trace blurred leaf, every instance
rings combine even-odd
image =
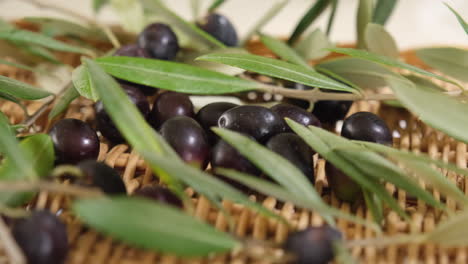
[[[199,17],[201,6],[201,0],[190,0],[190,4],[192,12],[193,20],[195,20],[196,21]]]
[[[449,217],[437,225],[435,229],[424,235],[424,241],[435,243],[441,246],[446,247],[460,247],[468,245],[468,229],[465,228],[468,221],[468,211],[465,210],[455,215]]]
[[[468,50],[455,48],[451,47],[442,47],[438,48],[428,48],[420,49],[416,50],[417,57],[421,59],[424,63],[433,68],[447,75],[464,82],[468,82],[467,70],[468,68]]]
[[[97,62],[109,73],[117,78],[158,88],[185,93],[196,94],[222,94],[253,90],[258,89],[261,84],[251,81],[238,78],[180,63],[151,59],[124,57],[107,57],[97,59]]]
[[[331,10],[327,24],[326,33],[327,36],[329,36],[331,32],[334,21],[337,8],[338,4],[338,0],[332,0],[331,4],[332,4]]]
[[[458,12],[451,7],[448,3],[444,3],[457,18],[458,21],[463,28],[466,33],[467,35],[468,33],[468,24]]]
[[[365,30],[365,42],[368,50],[374,53],[396,59],[399,58],[399,52],[395,41],[391,35],[387,32],[383,26],[377,24],[369,23]]]
[[[260,38],[263,44],[274,53],[284,60],[295,64],[304,66],[312,69],[312,68],[303,58],[299,56],[299,54],[285,43],[282,41],[272,37],[262,34],[261,33]]]
[[[293,32],[288,40],[288,45],[293,45],[307,29],[323,12],[328,6],[330,4],[331,0],[317,0],[310,8],[306,13],[301,19],[295,28]]]
[[[398,0],[377,0],[376,6],[374,9],[372,18],[372,22],[377,24],[384,25],[387,21],[388,19],[391,15],[396,5],[397,1]]]
[[[245,36],[240,42],[240,46],[245,46],[246,43],[251,39],[254,34],[262,30],[263,27],[273,19],[274,19],[279,12],[288,4],[290,0],[283,0],[278,2],[277,2],[273,5],[268,10],[263,16],[260,16],[259,20],[246,32],[248,32]]]
[[[468,109],[468,105],[464,102],[460,101],[441,92],[434,91],[414,84],[406,79],[402,78],[387,78],[387,82],[403,105],[406,107],[421,119],[425,123],[463,142],[468,143],[468,135],[466,132],[468,129],[467,115]]]
[[[366,60],[378,63],[383,65],[405,69],[413,72],[419,74],[434,78],[454,84],[460,87],[458,83],[452,81],[440,75],[432,73],[414,66],[405,63],[400,61],[376,54],[361,50],[346,48],[330,48],[329,50],[333,52],[344,54],[349,56]]]
[[[90,26],[87,27],[70,21],[57,18],[47,17],[27,17],[23,20],[39,25],[43,33],[51,37],[62,36],[71,36],[89,39],[100,40],[106,39],[104,34],[98,29]]]
[[[109,0],[93,0],[93,9],[95,13],[98,13],[103,7],[109,3]]]
[[[35,72],[41,74],[48,74],[44,72],[34,68],[27,65],[22,64],[9,61],[1,59],[0,60],[0,64],[6,65],[20,69],[26,70],[28,71]]]
[[[241,243],[226,233],[217,230],[213,227],[192,217],[180,210],[145,199],[130,197],[119,197],[107,198],[77,200],[73,206],[73,210],[84,222],[97,230],[123,241],[136,246],[165,253],[171,253],[180,256],[206,256],[211,253],[219,253],[229,251],[239,246]],[[149,221],[155,219],[158,221]]]
[[[20,43],[37,45],[48,48],[53,50],[91,55],[93,55],[93,51],[79,47],[70,45],[38,33],[36,33],[24,30],[13,29],[6,31],[0,31],[0,39],[4,39],[10,41],[18,42]]]
[[[362,49],[366,48],[365,44],[365,30],[367,26],[371,21],[372,17],[373,5],[373,0],[359,0],[356,23],[357,41],[357,48]]]
[[[48,50],[44,48],[39,46],[27,45],[23,44],[18,46],[26,51],[26,52],[38,57],[46,60],[53,63],[59,64],[63,63],[58,60],[58,59],[53,53]]]
[[[116,12],[120,19],[120,21],[125,30],[134,33],[140,33],[145,25],[143,7],[139,0],[110,0],[110,4],[113,10]]]
[[[45,134],[36,134],[28,137],[19,143],[8,127],[8,125],[0,120],[0,148],[6,158],[0,167],[0,181],[28,180],[37,180],[41,177],[46,177],[53,167],[55,158],[53,144],[51,138]],[[2,192],[0,195],[0,203],[14,207],[22,205],[34,197],[34,193]]]
[[[298,41],[297,45],[295,45],[295,50],[303,57],[308,60],[314,60],[322,58],[328,55],[330,52],[325,49],[334,47],[334,46],[327,37],[320,29],[316,29],[309,34],[303,39]]]
[[[266,75],[304,84],[315,87],[352,92],[356,92],[355,90],[343,84],[316,72],[307,67],[293,64],[279,60],[268,58],[262,56],[247,54],[228,54],[212,53],[201,57],[198,59],[221,63]]]
[[[73,71],[72,76],[72,80],[74,87],[75,90],[82,96],[92,100],[96,102],[97,101],[99,100],[99,96],[98,92],[94,90],[89,74],[89,70],[88,70],[86,65],[82,64]]]
[[[178,30],[182,34],[186,35],[191,41],[191,45],[197,44],[202,45],[205,49],[220,48],[225,48],[225,45],[220,42],[215,38],[196,26],[195,24],[187,22],[172,11],[160,0],[139,0],[142,2],[144,9],[153,14],[164,19],[165,22],[171,25],[172,28]]]
[[[80,94],[77,91],[74,86],[75,85],[69,85],[66,89],[62,96],[59,97],[53,107],[48,116],[48,119],[51,120],[53,119],[65,111],[68,107],[72,101],[79,97]]]
[[[227,1],[225,0],[213,0],[213,1],[209,8],[208,7],[208,12],[213,12],[218,8],[224,3]]]
[[[178,61],[187,64],[209,70],[214,71],[231,76],[236,76],[245,72],[245,70],[239,68],[233,67],[226,65],[220,65],[219,63],[197,60],[195,59],[201,56],[207,54],[207,52],[188,51],[184,51],[183,55],[179,57]],[[249,53],[245,49],[239,48],[225,48],[221,49],[213,50],[213,52],[226,53],[238,53],[245,54]]]
[[[365,201],[367,207],[371,212],[372,215],[375,222],[381,224],[384,218],[382,205],[380,200],[379,197],[372,192],[368,190],[363,190],[363,193]]]
[[[54,95],[48,92],[37,88],[23,82],[18,81],[14,79],[3,76],[0,76],[0,93],[4,94],[21,99],[28,100],[36,100],[44,98],[52,95]]]

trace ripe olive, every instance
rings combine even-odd
[[[320,121],[311,113],[297,106],[289,104],[284,103],[280,103],[272,107],[271,110],[279,115],[283,119],[288,118],[305,126],[314,126],[321,127]],[[285,131],[292,131],[286,123],[285,126]]]
[[[218,126],[218,121],[221,115],[228,110],[239,105],[227,102],[214,102],[216,103],[211,103],[201,108],[196,115],[196,118],[200,124],[205,130],[208,136],[211,143],[214,144],[218,137],[211,131],[211,127],[215,127]]]
[[[81,162],[76,166],[84,173],[83,178],[77,179],[78,183],[87,186],[91,186],[100,188],[104,192],[108,194],[126,194],[126,187],[118,172],[114,169],[106,164],[102,162],[98,162],[93,160],[89,160]]]
[[[234,27],[227,17],[216,13],[211,13],[202,19],[201,21],[196,24],[202,29],[227,46],[237,46],[238,42],[238,38],[237,33]]]
[[[157,129],[167,120],[173,117],[180,116],[194,117],[194,108],[192,103],[188,95],[179,93],[171,92],[166,92],[159,95],[154,102],[153,107],[148,118],[150,123]]]
[[[179,50],[178,38],[169,26],[165,24],[159,23],[154,23],[149,25],[139,34],[138,39],[138,45],[142,48],[153,58],[164,60],[173,60],[176,56]]]
[[[344,121],[341,133],[342,136],[349,139],[356,140],[367,141],[387,145],[392,145],[392,134],[385,121],[376,115],[372,113],[368,112],[358,112],[350,116]]]

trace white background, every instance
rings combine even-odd
[[[456,19],[444,5],[442,0],[400,0],[395,13],[391,18],[388,24],[388,29],[394,36],[402,49],[432,45],[450,44],[455,45],[468,46],[468,38],[459,25]],[[249,28],[276,0],[229,0],[219,11],[230,17],[233,23],[237,28],[240,35],[246,32]],[[265,28],[265,32],[281,36],[287,36],[294,27],[298,20],[315,0],[291,0],[289,5]],[[331,37],[333,41],[342,42],[353,42],[355,37],[355,17],[357,0],[340,0],[336,22]],[[0,16],[5,19],[11,19],[29,15],[41,16],[58,14],[49,11],[39,10],[20,0],[0,0]],[[45,2],[52,3],[56,5],[70,8],[77,12],[92,17],[91,0],[39,0]],[[189,4],[190,0],[165,0],[173,10],[187,18],[191,17]],[[445,0],[455,8],[468,20],[468,0]],[[99,20],[111,23],[118,21],[110,9],[106,9],[98,16]],[[328,15],[324,15],[312,26],[324,28]],[[205,0],[207,5],[213,0]]]

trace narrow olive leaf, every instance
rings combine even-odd
[[[186,21],[171,10],[160,0],[141,0],[142,5],[147,11],[165,19],[171,26],[186,35],[190,38],[192,44],[196,43],[200,44],[209,49],[214,48],[225,48],[225,45],[220,42],[216,39],[204,31],[199,28],[194,24]]]
[[[108,73],[118,78],[137,83],[163,89],[185,93],[196,94],[220,94],[233,93],[258,89],[261,84],[253,81],[246,80],[212,71],[180,63],[151,59],[124,57],[110,57],[98,58],[97,61]]]
[[[408,219],[407,215],[392,196],[388,192],[382,184],[372,179],[362,171],[355,167],[352,160],[346,159],[333,151],[332,144],[338,138],[340,138],[329,133],[327,139],[322,135],[320,136],[309,129],[287,118],[286,121],[293,131],[297,134],[310,146],[326,160],[331,163],[342,171],[361,186],[363,188],[371,191],[380,197],[382,201],[386,203],[401,216],[406,219]],[[350,142],[338,140],[341,142],[342,146],[349,146]]]
[[[96,13],[98,13],[104,6],[108,4],[109,0],[93,0],[92,4],[93,10]]]
[[[444,3],[457,18],[458,21],[463,28],[466,33],[467,35],[468,33],[468,24],[458,12],[452,8],[449,4],[445,3]]]
[[[85,64],[83,64],[78,67],[72,72],[72,80],[74,87],[75,90],[82,96],[92,100],[95,101],[99,100],[99,95],[97,91],[95,91],[91,82],[89,74],[89,70]]]
[[[0,181],[28,180],[36,180],[40,177],[46,177],[53,167],[55,158],[53,144],[51,138],[45,134],[37,134],[30,136],[23,140],[19,144],[12,134],[7,137],[0,136],[0,146],[6,157],[0,168]],[[22,205],[32,199],[35,194],[28,192],[24,193],[12,192],[2,192],[0,195],[0,203],[15,207]],[[10,142],[4,142],[8,137]],[[0,133],[3,134],[3,126]],[[10,153],[14,151],[16,153]]]
[[[205,69],[214,71],[225,74],[231,76],[236,76],[245,72],[245,70],[236,67],[232,67],[227,65],[220,65],[219,63],[197,60],[195,59],[207,53],[208,52],[191,51],[184,51],[177,61],[180,62]],[[249,53],[244,49],[240,48],[226,48],[222,49],[218,49],[212,51],[214,52],[229,53],[240,53],[245,54]]]
[[[303,57],[308,60],[314,60],[322,58],[326,56],[330,53],[327,49],[334,47],[333,43],[328,39],[327,35],[323,33],[320,29],[316,29],[310,33],[304,38],[298,42],[295,46],[295,50]]]
[[[425,123],[463,142],[468,143],[467,126],[467,117],[465,113],[468,111],[468,105],[465,103],[443,93],[434,91],[418,86],[403,78],[387,78],[387,83],[394,92],[402,104],[419,117]],[[430,108],[426,107],[429,105],[431,106]]]
[[[324,217],[331,222],[330,215],[327,211],[328,206],[323,201],[313,186],[307,178],[298,168],[282,157],[256,142],[241,134],[226,129],[216,128],[212,128],[213,131],[237,150],[259,168],[266,174],[273,179],[290,192],[294,192],[310,203],[316,210],[321,211]]]
[[[336,74],[345,79],[364,89],[374,89],[382,87],[386,85],[385,80],[385,76],[398,76],[397,74],[385,67],[373,62],[356,58],[338,58],[320,63],[315,66],[320,73],[324,69]]]
[[[110,4],[112,8],[117,14],[124,29],[130,32],[139,33],[143,28],[145,24],[143,6],[139,0],[110,0]]]
[[[374,53],[392,58],[399,58],[399,52],[395,41],[388,31],[386,31],[384,27],[378,24],[369,23],[365,30],[365,40],[366,46],[369,51]]]
[[[373,9],[372,22],[381,25],[385,25],[388,19],[391,15],[396,5],[397,1],[398,0],[378,0],[376,4],[374,11]]]
[[[445,92],[448,91],[444,88],[435,83],[431,80],[426,78],[415,75],[409,74],[402,74],[402,76],[409,80],[413,83],[421,88],[424,88],[435,91],[440,91]]]
[[[49,92],[39,89],[23,82],[18,81],[14,79],[3,76],[0,76],[0,92],[14,97],[26,100],[36,100],[44,98],[53,95]]]
[[[449,217],[437,225],[435,229],[428,233],[424,235],[424,241],[431,242],[435,243],[441,246],[448,247],[468,246],[468,229],[466,228],[466,224],[468,220],[468,211],[465,210],[457,214]]]
[[[51,37],[60,36],[69,36],[85,38],[90,39],[96,39],[101,40],[105,38],[105,35],[99,30],[90,26],[85,26],[66,20],[57,18],[47,17],[25,17],[24,20],[38,25],[43,33]]]
[[[17,42],[25,44],[37,45],[48,48],[53,50],[91,55],[94,55],[94,53],[87,49],[67,44],[41,34],[24,30],[13,29],[13,30],[4,31],[0,31],[0,39]]]
[[[236,67],[266,75],[300,83],[310,86],[335,90],[346,91],[356,93],[356,90],[349,87],[328,77],[318,73],[307,67],[293,64],[279,60],[268,58],[262,56],[247,54],[227,54],[213,53],[199,57],[198,59],[216,62]]]
[[[366,48],[365,37],[365,30],[368,24],[371,22],[373,9],[373,0],[359,0],[359,2],[357,12],[356,26],[357,40],[357,48],[362,49]]]
[[[301,208],[313,210],[317,210],[314,204],[309,202],[302,196],[294,192],[289,191],[282,187],[270,181],[261,179],[259,177],[253,176],[233,170],[229,169],[218,168],[215,172],[236,181],[259,192],[276,198],[283,201],[292,203]],[[370,222],[358,217],[343,212],[334,208],[331,207],[327,208],[319,208],[318,210],[324,210],[331,215],[357,223],[368,227],[380,232],[379,226],[374,223]]]
[[[284,60],[295,64],[304,66],[312,69],[312,67],[294,50],[281,40],[262,34],[260,34],[260,38],[262,43],[274,53]]]
[[[41,74],[46,74],[46,73],[35,68],[31,67],[30,66],[19,63],[17,63],[1,59],[0,60],[0,64],[6,65],[20,69],[26,70],[28,71],[35,72]]]
[[[468,50],[456,48],[448,47],[442,47],[438,48],[428,48],[420,49],[416,50],[417,57],[421,59],[424,63],[437,70],[447,75],[464,82],[468,82],[468,76],[466,76],[466,70],[468,67]]]
[[[250,199],[241,192],[225,182],[211,175],[184,163],[179,159],[168,158],[163,156],[148,152],[141,153],[150,164],[154,164],[182,182],[190,186],[199,193],[207,197],[211,201],[219,206],[222,199],[226,199],[236,203],[240,203],[266,216],[277,219],[286,223],[286,221],[280,216],[259,204],[250,200]]]
[[[21,104],[21,101],[17,98],[13,96],[11,96],[11,95],[0,91],[0,99],[2,99],[13,102],[19,105]]]
[[[331,5],[331,10],[327,24],[326,33],[327,36],[329,36],[331,32],[333,25],[337,9],[338,4],[338,0],[332,0]]]
[[[53,119],[62,113],[67,109],[71,102],[80,96],[80,95],[75,88],[74,85],[69,85],[66,89],[64,93],[59,97],[53,107],[48,116],[48,119],[51,120]]]
[[[21,44],[17,46],[22,49],[26,52],[40,58],[56,64],[62,64],[54,54],[45,48],[38,46]]]
[[[85,223],[99,231],[132,245],[164,253],[171,253],[180,256],[192,257],[197,256],[205,256],[211,253],[219,253],[228,251],[241,246],[241,243],[229,235],[177,209],[148,200],[140,198],[128,197],[115,197],[111,198],[100,198],[80,200],[73,203],[73,210]],[[157,221],[149,221],[149,219],[157,219]]]
[[[226,0],[213,0],[213,2],[208,9],[208,12],[213,12],[222,5],[222,4],[226,2]]]
[[[288,45],[293,45],[307,29],[323,12],[328,6],[329,5],[331,1],[329,0],[317,0],[304,15],[296,26],[293,32],[288,40]]]
[[[246,35],[245,36],[240,42],[240,46],[244,46],[252,37],[253,35],[262,30],[263,27],[274,18],[275,18],[278,13],[288,4],[290,0],[284,0],[277,2],[273,5],[268,10],[264,15],[260,17],[258,21],[248,30]]]
[[[361,50],[346,48],[330,48],[329,50],[333,52],[344,54],[349,56],[366,60],[378,63],[383,65],[405,69],[413,72],[419,74],[434,78],[454,84],[461,87],[459,84],[444,77],[440,75],[432,73],[414,66],[408,64],[400,61],[376,54]]]
[[[357,264],[360,263],[356,261],[355,257],[351,254],[350,249],[346,244],[344,241],[335,241],[333,244],[333,248],[335,257],[334,261],[338,264]]]
[[[383,210],[381,202],[377,195],[376,195],[372,192],[368,190],[363,190],[363,193],[366,205],[369,210],[370,210],[374,220],[377,223],[381,223],[384,217],[383,214]]]

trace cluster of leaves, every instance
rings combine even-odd
[[[151,19],[155,16],[171,24],[179,35],[191,40],[203,54],[196,59],[235,67],[273,77],[324,89],[344,91],[361,95],[365,89],[376,89],[388,84],[402,105],[417,115],[426,123],[467,144],[465,113],[468,107],[462,100],[448,96],[444,90],[424,77],[435,78],[461,87],[455,80],[414,67],[398,60],[398,51],[394,40],[383,27],[397,1],[378,1],[375,7],[368,1],[360,1],[358,12],[358,31],[360,47],[368,50],[333,48],[325,34],[318,30],[299,41],[300,36],[327,7],[332,6],[327,31],[331,29],[339,0],[318,0],[300,21],[287,43],[260,33],[260,40],[283,60],[273,59],[241,52],[212,52],[225,46],[170,10],[160,0],[124,1],[94,0],[96,12],[108,2],[120,12],[125,22],[132,13]],[[182,63],[129,57],[102,57],[94,59],[84,59],[83,64],[73,72],[73,82],[57,102],[49,117],[54,118],[67,108],[69,103],[80,95],[95,101],[102,100],[107,111],[128,142],[148,163],[157,175],[173,190],[184,198],[183,186],[188,185],[207,198],[222,211],[222,198],[243,204],[266,216],[276,218],[279,222],[285,220],[251,200],[242,193],[217,178],[183,163],[174,151],[147,123],[111,76],[149,86],[190,94],[227,94],[254,90],[265,91],[265,84]],[[371,195],[369,206],[378,224],[383,219],[382,202],[407,219],[406,213],[383,186],[384,182],[391,183],[436,208],[447,210],[444,205],[418,184],[418,179],[464,206],[468,202],[468,198],[435,167],[468,176],[467,171],[450,164],[431,159],[429,157],[374,144],[350,141],[318,128],[306,128],[288,119],[289,126],[324,158],[343,171]],[[141,200],[123,197],[77,200],[72,209],[90,226],[132,244],[184,256],[197,256],[230,250],[242,245],[240,241],[181,212]],[[320,213],[329,224],[334,225],[335,216],[377,229],[376,225],[342,212],[327,205],[304,175],[288,161],[242,135],[228,130],[214,129],[217,134],[250,160],[276,183],[230,170],[219,169],[219,173],[260,192]],[[0,168],[0,180],[36,180],[47,175],[53,167],[53,149],[49,136],[41,134],[31,136],[18,143],[5,116],[0,113],[0,148],[5,158]],[[43,34],[2,26],[0,37],[23,47],[37,46],[53,50],[73,52],[95,56],[89,50],[60,42],[45,34],[62,34],[74,27],[75,34],[85,34],[84,30],[70,25],[58,33],[46,29],[51,20],[35,20],[43,25]],[[417,54],[428,65],[457,80],[466,81],[467,50],[453,48],[418,49]],[[40,99],[52,95],[20,82],[2,76],[0,80],[0,97],[12,101]],[[439,236],[467,217],[463,214],[449,220],[427,236],[425,241],[440,242]],[[1,203],[11,206],[22,204],[32,197],[31,193],[6,193],[0,195]],[[283,1],[272,7],[256,24],[247,39],[269,21],[288,1]],[[329,52],[343,53],[349,57],[323,62],[313,67],[308,64],[309,59],[325,56]],[[140,30],[145,22],[130,20],[126,23],[128,29]],[[454,236],[447,245],[461,245],[465,241]],[[159,227],[147,221],[148,215],[154,215],[160,223]],[[409,70],[413,75],[400,75],[393,68]],[[215,9],[225,1],[214,1],[209,10]],[[319,48],[311,51],[307,47],[317,43]],[[466,23],[458,16],[460,23],[466,28]],[[38,150],[45,155],[34,155]],[[180,246],[189,243],[194,247]]]

